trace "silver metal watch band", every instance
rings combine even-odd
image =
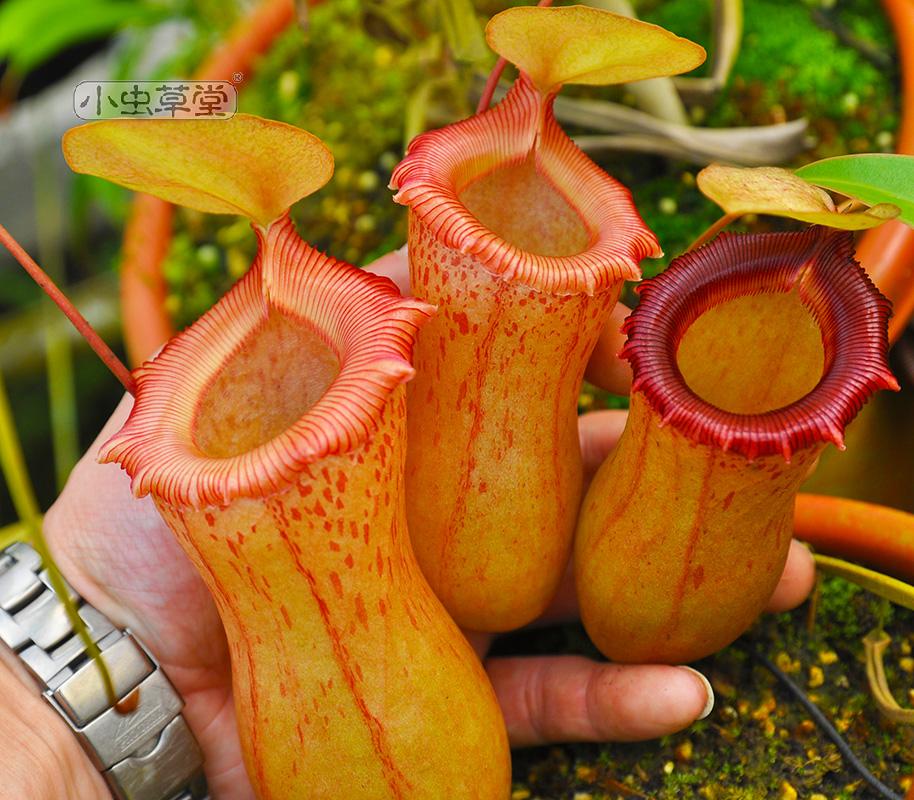
[[[45,698],[71,728],[117,800],[206,800],[207,790],[202,771],[203,758],[197,742],[181,714],[183,703],[154,658],[129,631],[116,628],[106,617],[67,587],[91,636],[105,656],[118,697],[135,699],[135,709],[124,714],[110,706],[97,668],[87,656],[81,640],[73,632],[63,606],[52,589],[38,553],[30,545],[19,542],[0,552],[0,640],[16,653],[41,686]]]

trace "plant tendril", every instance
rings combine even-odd
[[[130,372],[83,316],[43,270],[16,241],[4,226],[0,225],[0,241],[46,294],[64,313],[80,334],[129,393],[135,394],[135,381]]]
[[[689,247],[686,252],[691,252],[709,241],[717,234],[726,227],[741,216],[740,214],[725,214],[714,223],[695,239]]]
[[[501,77],[508,62],[505,58],[500,56],[497,60],[493,68],[488,77],[484,88],[476,109],[476,114],[480,114],[489,108],[496,88]],[[540,0],[537,7],[546,7],[551,6],[552,0]]]

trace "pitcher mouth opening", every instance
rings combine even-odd
[[[482,113],[446,127],[420,135],[409,146],[407,155],[394,171],[390,186],[397,190],[394,201],[406,205],[446,247],[476,256],[491,274],[538,290],[561,294],[597,293],[620,281],[639,279],[641,259],[663,255],[657,240],[638,215],[629,191],[593,163],[566,135],[553,117],[552,98],[544,99],[524,73],[501,103]]]
[[[750,459],[780,453],[788,462],[794,452],[818,443],[831,442],[843,449],[843,430],[875,390],[899,388],[886,363],[889,301],[881,295],[853,257],[852,235],[815,227],[796,234],[721,235],[713,243],[674,260],[665,272],[639,286],[640,303],[623,327],[629,338],[622,354],[631,362],[634,376],[633,391],[640,391],[665,424],[670,424],[693,441],[740,453]]]
[[[223,505],[239,497],[265,497],[292,485],[305,465],[358,448],[377,429],[382,410],[394,388],[414,374],[409,361],[416,333],[434,309],[411,298],[402,298],[392,282],[330,258],[301,241],[287,215],[265,231],[258,230],[262,246],[252,269],[204,316],[136,371],[136,402],[125,425],[102,449],[101,461],[118,463],[130,474],[136,495],[152,493],[169,504],[197,507]],[[271,258],[275,281],[266,300],[262,289],[263,261]]]

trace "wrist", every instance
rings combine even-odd
[[[150,800],[190,800],[205,795],[200,750],[181,714],[183,702],[153,657],[130,632],[119,628],[68,587],[90,639],[102,652],[116,698],[134,698],[129,708],[112,705],[96,664],[92,663],[84,643],[75,632],[38,553],[25,543],[15,543],[0,553],[0,641],[8,648],[6,666],[5,678],[17,681],[16,690],[24,689],[33,711],[37,703],[44,720],[51,714],[54,725],[46,731],[33,725],[29,715],[16,714],[33,730],[24,736],[38,746],[50,737],[53,746],[42,748],[48,767],[28,780],[32,789],[23,797],[74,800],[117,797]],[[87,765],[91,765],[94,785],[104,787],[99,794],[84,784]],[[52,787],[46,796],[35,782]]]
[[[41,697],[36,685],[12,659],[12,655],[0,645],[0,729],[3,733],[3,758],[0,762],[0,780],[5,796],[27,798],[31,800],[110,800],[111,796],[101,776],[95,769],[65,723]]]

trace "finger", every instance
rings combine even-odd
[[[578,418],[579,437],[583,463],[585,484],[589,482],[610,451],[616,444],[624,429],[628,412],[621,409],[591,411]]]
[[[627,410],[602,410],[587,413],[578,418],[580,441],[584,471],[584,492],[594,474],[618,440],[624,428],[627,417]],[[549,606],[535,624],[551,624],[575,619],[578,614],[578,607],[573,568],[569,563],[558,589]]]
[[[397,250],[390,252],[364,267],[368,271],[381,276],[387,277],[393,281],[403,295],[408,295],[410,291],[409,270],[407,247],[405,245]]]
[[[553,742],[589,741],[634,741],[658,737],[680,730],[711,710],[714,698],[709,685],[697,672],[682,667],[629,665],[598,663],[579,656],[548,656],[523,658],[492,658],[487,663],[487,669],[504,715],[511,745],[517,747],[533,746]]]
[[[780,612],[789,610],[800,604],[809,596],[815,582],[815,563],[811,553],[808,548],[797,540],[792,540],[782,576],[767,606],[767,610],[771,612]]]
[[[573,562],[569,561],[557,591],[549,605],[540,618],[535,621],[532,625],[550,625],[560,623],[573,622],[579,618],[579,610],[575,580]]]
[[[612,393],[624,395],[630,392],[632,376],[629,364],[618,356],[625,343],[626,337],[621,331],[622,324],[632,310],[619,302],[615,307],[597,342],[586,369],[585,376],[589,382]]]

